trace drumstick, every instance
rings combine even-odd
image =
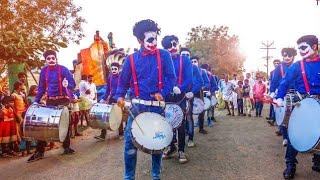
[[[136,120],[133,114],[130,109],[125,106],[124,107],[127,111],[128,109],[129,114],[130,114],[134,121],[135,122],[142,133],[144,136],[144,132]]]

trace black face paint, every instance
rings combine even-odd
[[[150,39],[149,37],[146,41],[149,43],[154,43],[152,42],[156,39],[152,37]]]
[[[297,49],[300,49],[304,51],[304,50],[308,48],[308,46],[301,46]]]

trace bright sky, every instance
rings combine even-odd
[[[80,45],[69,45],[69,47],[60,51],[59,55],[60,63],[72,69],[72,60],[76,58],[79,51],[90,46],[93,41],[93,37],[97,29],[100,30],[100,34],[103,39],[107,40],[107,33],[113,32],[115,45],[119,48],[122,47],[126,49],[130,47],[132,51],[134,47],[139,47],[138,42],[132,34],[132,28],[135,22],[148,18],[157,22],[161,28],[161,35],[158,41],[161,41],[162,37],[173,34],[178,36],[181,44],[184,44],[187,34],[191,28],[200,25],[206,26],[221,25],[230,27],[230,33],[238,35],[241,43],[241,51],[246,54],[247,58],[245,65],[245,69],[250,72],[257,69],[266,71],[266,61],[261,58],[266,56],[266,51],[259,49],[264,46],[260,42],[274,41],[275,50],[270,50],[270,55],[276,58],[281,58],[280,50],[284,47],[296,47],[296,40],[303,35],[312,34],[317,35],[320,40],[320,4],[317,6],[316,0],[209,0],[182,0],[163,0],[159,1],[141,0],[130,1],[122,0],[109,1],[101,0],[74,0],[75,3],[83,8],[81,15],[85,18],[87,22],[84,26],[84,32],[86,36],[82,41]],[[300,59],[300,55],[295,59]],[[157,45],[162,48],[160,43]],[[271,62],[269,67],[272,67]]]

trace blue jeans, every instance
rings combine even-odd
[[[137,149],[134,145],[132,141],[131,132],[131,127],[133,122],[133,118],[129,115],[125,131],[125,135],[124,154],[124,160],[125,164],[124,177],[125,180],[134,180],[135,178],[135,173],[137,158]],[[152,157],[152,178],[155,180],[160,179],[161,172],[162,158],[162,154],[153,154]],[[154,112],[159,114],[163,113],[163,109],[160,107],[146,106],[138,104],[134,104],[135,108],[132,108],[131,111],[133,112],[134,116],[136,116],[141,112]]]
[[[285,127],[281,125],[280,124],[279,129],[283,137],[283,139],[287,139],[288,141],[288,129]]]
[[[256,111],[256,116],[260,115],[258,116],[260,116],[262,112],[263,106],[263,102],[261,101],[256,101],[255,105]]]
[[[193,140],[194,134],[194,121],[192,117],[193,115],[192,110],[193,112],[193,99],[191,99],[190,102],[189,107],[189,111],[187,113],[186,118],[187,122],[186,120],[186,126],[189,139],[190,140],[194,141]]]

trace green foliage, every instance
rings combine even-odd
[[[198,26],[191,29],[188,35],[186,46],[191,50],[192,54],[201,57],[200,64],[207,63],[211,65],[213,73],[219,75],[222,73],[230,73],[228,74],[241,73],[243,70],[243,65],[245,58],[239,51],[239,40],[238,36],[232,35],[231,37],[228,33],[229,28],[224,26],[216,27],[206,27]]]
[[[50,49],[58,51],[59,48],[66,48],[68,43],[73,42],[78,43],[84,36],[82,28],[82,24],[86,21],[79,15],[81,8],[74,5],[72,0],[0,0],[0,63],[26,62],[31,67],[38,67],[44,64],[40,60],[43,51]]]

